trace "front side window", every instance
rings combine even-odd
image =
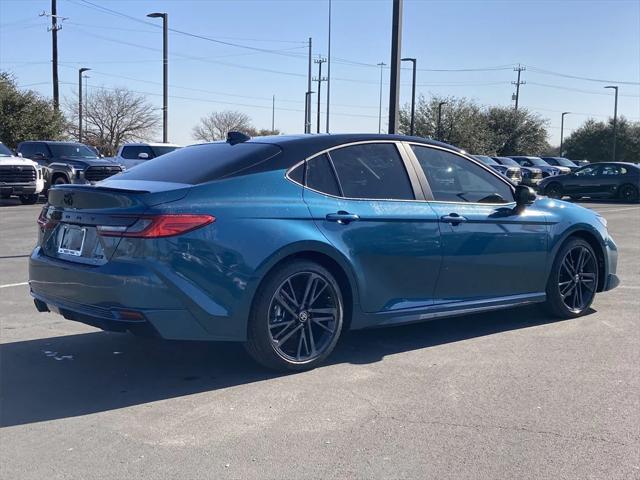
[[[435,201],[485,203],[506,203],[513,202],[513,193],[509,186],[494,175],[486,171],[481,167],[466,159],[453,153],[433,148],[412,145],[413,150],[424,172]]]
[[[413,190],[406,169],[395,144],[389,143],[373,143],[348,146],[329,151],[330,158],[335,168],[343,195],[348,198],[375,199],[415,200]]]
[[[601,175],[608,176],[612,176],[623,175],[627,173],[627,171],[624,167],[616,165],[606,165],[602,167]]]

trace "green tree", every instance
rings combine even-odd
[[[546,120],[525,109],[520,109],[516,111],[510,107],[495,106],[489,107],[485,114],[485,120],[489,135],[490,150],[499,156],[520,155],[540,155],[549,148],[547,140]]]
[[[10,148],[15,148],[19,142],[27,140],[54,140],[62,138],[63,134],[65,121],[61,113],[54,111],[51,101],[30,90],[20,90],[17,85],[14,76],[6,72],[0,72],[0,140]]]
[[[605,122],[588,119],[581,127],[574,131],[565,139],[563,147],[568,158],[577,159],[586,159],[592,162],[612,160],[613,125],[612,118]],[[631,122],[620,116],[617,127],[616,156],[616,161],[640,161],[640,122]]]

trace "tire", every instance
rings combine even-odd
[[[619,192],[620,199],[621,199],[627,202],[634,203],[638,202],[639,195],[638,190],[634,185],[627,184],[620,187]]]
[[[545,193],[549,198],[560,199],[563,197],[562,187],[560,183],[556,182],[551,183],[545,187]]]
[[[69,182],[62,174],[54,179],[53,184],[54,185],[68,184]]]
[[[599,275],[597,258],[590,244],[581,238],[573,237],[568,239],[558,252],[554,261],[548,280],[546,288],[546,295],[547,299],[544,305],[547,311],[557,318],[575,318],[585,314],[593,302],[597,288]]]
[[[27,205],[32,205],[37,203],[39,198],[39,194],[30,194],[28,195],[21,195],[20,198],[21,203]]]
[[[250,315],[248,327],[248,339],[244,346],[249,354],[259,363],[267,368],[282,371],[303,371],[315,368],[332,352],[340,336],[344,318],[343,298],[339,285],[329,271],[317,263],[305,260],[293,260],[271,272],[263,281],[256,294]]]

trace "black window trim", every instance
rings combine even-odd
[[[414,163],[414,168],[418,173],[418,178],[424,190],[424,196],[428,202],[437,203],[492,206],[500,206],[504,207],[515,203],[515,186],[505,178],[502,177],[498,172],[467,154],[463,154],[450,149],[435,145],[427,144],[411,141],[405,142],[410,159]],[[508,186],[514,195],[514,199],[505,203],[473,202],[435,200],[431,188],[417,157],[411,147],[413,145],[444,151],[460,157],[473,163],[483,169]]]
[[[324,150],[317,152],[292,166],[285,173],[285,178],[293,183],[316,193],[341,200],[362,201],[406,202],[425,202],[426,199],[415,168],[415,165],[405,147],[404,142],[397,140],[375,139],[377,140],[356,141],[333,146]],[[288,174],[302,164],[322,155],[326,154],[341,192],[342,188],[330,155],[331,151],[352,146],[365,144],[394,144],[405,168],[415,199],[394,199],[372,198],[357,198],[341,196],[337,196],[316,190],[306,186],[306,167],[303,176],[304,185],[291,178]]]

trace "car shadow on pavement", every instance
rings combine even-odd
[[[256,365],[246,354],[240,344],[231,343],[176,342],[139,338],[126,334],[96,332],[0,344],[0,427],[4,427],[84,415],[270,379],[283,375],[268,371]],[[329,364],[365,364],[378,362],[389,355],[553,322],[535,306],[517,309],[446,319],[404,326],[347,333],[328,360]]]

